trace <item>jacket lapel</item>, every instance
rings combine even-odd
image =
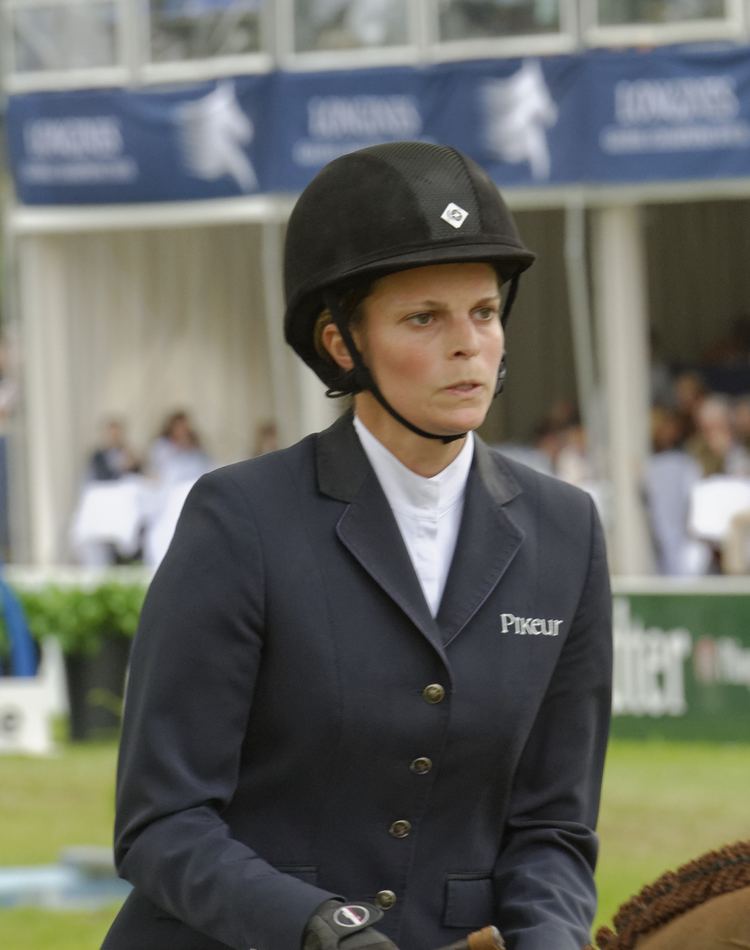
[[[475,441],[475,455],[467,486],[463,515],[454,555],[437,618],[446,646],[460,633],[493,591],[514,558],[524,538],[523,532],[515,523],[503,506],[520,492],[520,488],[501,458],[492,455],[486,445],[478,437]]]
[[[351,414],[347,414],[317,436],[317,463],[319,488],[325,494],[348,504],[336,525],[337,536],[352,555],[384,591],[401,609],[445,659],[443,643],[437,623],[431,614],[391,509],[357,437],[351,421]]]

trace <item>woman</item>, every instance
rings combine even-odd
[[[503,380],[504,325],[521,271],[532,262],[496,189],[479,167],[453,149],[421,143],[393,143],[347,155],[328,165],[304,191],[290,219],[286,248],[287,340],[334,393],[354,393],[354,413],[286,450],[219,470],[202,478],[186,503],[172,546],[152,584],[134,647],[119,766],[116,858],[118,869],[135,887],[106,940],[106,950],[206,950],[228,946],[240,950],[434,950],[490,923],[500,927],[511,950],[579,950],[587,941],[594,905],[595,824],[609,715],[611,598],[601,533],[591,500],[583,492],[505,460],[474,436]]]

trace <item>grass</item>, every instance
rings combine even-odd
[[[747,787],[750,774],[750,745],[683,744],[613,740],[605,774],[600,826],[601,856],[597,878],[600,891],[600,908],[597,923],[610,923],[615,910],[626,899],[664,872],[710,849],[750,835],[747,813]],[[115,753],[113,744],[64,745],[57,757],[46,759],[0,757],[0,866],[56,862],[63,847],[78,844],[108,845],[111,838]],[[36,908],[0,909],[1,945],[8,950],[39,950],[40,946],[61,950],[98,950],[116,908],[93,912],[42,911]]]
[[[0,866],[47,864],[56,862],[65,847],[78,844],[111,845],[114,808],[114,776],[116,752],[114,744],[83,743],[62,745],[59,754],[49,758],[0,757]],[[115,907],[96,911],[48,911],[31,908],[0,909],[0,932],[4,950],[39,950],[44,947],[59,950],[97,950],[116,911]]]
[[[600,893],[598,923],[609,924],[619,905],[667,870],[673,869],[707,851],[750,836],[750,821],[748,817],[748,781],[750,777],[750,744],[725,745],[612,740],[606,768],[599,828],[601,848],[597,880]]]
[[[65,911],[47,911],[31,908],[0,909],[0,931],[2,935],[3,947],[7,950],[80,950],[98,950],[117,909],[113,908],[87,912]]]
[[[0,757],[0,815],[2,819],[2,833],[0,837],[0,866],[44,864],[56,861],[63,847],[78,844],[111,845],[114,810],[114,778],[116,750],[112,743],[80,743],[61,745],[59,754],[49,758]]]

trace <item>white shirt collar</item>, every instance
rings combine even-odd
[[[473,432],[468,433],[464,444],[455,459],[437,475],[430,477],[420,476],[402,464],[366,427],[355,414],[354,426],[369,461],[392,508],[413,514],[430,515],[438,519],[463,498],[474,451],[474,439]]]

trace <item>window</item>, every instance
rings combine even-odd
[[[264,0],[150,0],[149,9],[150,41],[150,61],[154,63],[177,62],[236,56],[260,52],[263,43],[262,29]]]
[[[7,14],[10,26],[10,66],[14,73],[33,73],[113,67],[120,63],[120,43],[117,0],[77,0],[65,3],[40,0],[24,0],[8,5]]]
[[[439,40],[446,41],[475,40],[559,32],[561,28],[560,0],[439,0]]]
[[[598,0],[598,23],[602,26],[671,23],[682,23],[693,20],[717,19],[724,20],[728,15],[726,0]]]
[[[409,41],[408,30],[407,4],[398,0],[295,0],[294,9],[295,51],[301,52],[345,50],[406,45]]]
[[[587,42],[594,45],[646,45],[724,40],[743,41],[746,36],[743,6],[747,0],[585,0],[586,15],[583,30]]]

